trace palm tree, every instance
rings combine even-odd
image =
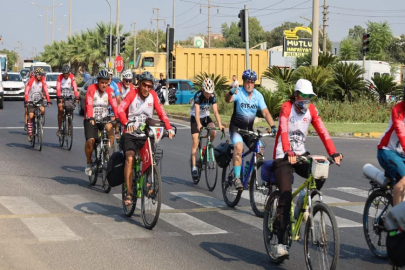
[[[201,72],[200,74],[196,76],[193,82],[195,86],[196,89],[201,90],[202,88],[202,83],[206,77],[210,78],[213,82],[215,87],[215,91],[217,95],[218,94],[222,95],[224,91],[228,89],[229,87],[228,80],[225,76],[219,75],[215,76],[215,74],[209,74],[205,72]]]
[[[263,71],[263,76],[271,79],[275,80],[278,78],[282,79],[285,83],[288,83],[291,79],[291,75],[292,77],[293,70],[288,68],[282,68],[282,69],[276,66],[274,66],[267,68],[267,69],[264,73]]]
[[[372,81],[367,80],[367,84],[369,89],[379,95],[379,102],[382,103],[386,103],[386,95],[390,94],[394,94],[398,92],[397,91],[401,89],[401,85],[397,85],[395,81],[394,77],[384,74],[380,76],[376,76],[372,78]]]
[[[314,92],[320,97],[327,97],[330,93],[331,95],[336,87],[334,81],[333,70],[330,68],[326,68],[319,66],[314,67],[313,65],[309,67],[301,67],[296,70],[293,75],[294,79],[293,81],[295,82],[299,79],[305,79],[309,80],[312,84]]]
[[[341,92],[339,96],[342,103],[347,97],[349,101],[352,101],[355,97],[359,96],[361,92],[365,89],[365,83],[362,78],[364,71],[359,65],[352,63],[349,64],[345,62],[345,63],[340,62],[334,66],[335,78],[334,80],[338,88]]]
[[[263,95],[266,105],[269,110],[269,111],[274,118],[278,116],[280,112],[281,107],[283,103],[283,96],[281,92],[273,92],[269,90],[262,87],[258,87],[257,90]]]
[[[323,52],[319,54],[318,59],[318,65],[322,67],[327,67],[332,66],[338,62],[338,57],[330,53],[326,52]],[[295,63],[297,68],[301,66],[311,66],[312,60],[312,55],[309,53],[303,56],[299,57],[296,58],[296,62]]]

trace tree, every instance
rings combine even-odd
[[[347,39],[343,39],[340,43],[340,58],[343,60],[356,60],[361,58],[360,39],[345,38]]]
[[[366,86],[362,78],[364,71],[359,65],[352,63],[351,64],[339,62],[333,67],[335,74],[335,78],[334,80],[339,90],[338,97],[340,101],[344,102],[346,98],[350,101],[359,96]]]
[[[267,44],[269,48],[277,46],[282,46],[283,44],[283,31],[286,30],[293,29],[299,26],[304,26],[300,23],[296,22],[284,22],[282,25],[275,28],[269,32],[267,30],[266,34],[266,38]],[[312,37],[308,33],[300,31],[296,34],[300,37]]]
[[[8,67],[8,69],[12,70],[16,63],[17,63],[18,59],[18,54],[16,52],[7,50],[8,49],[2,49],[4,50],[0,50],[0,53],[5,54],[7,55]]]
[[[283,96],[278,92],[273,92],[269,90],[262,87],[258,87],[257,90],[262,94],[265,101],[267,107],[270,113],[273,117],[278,117],[280,112],[281,107],[283,103]]]
[[[396,62],[404,64],[405,62],[405,35],[403,34],[398,38],[394,37],[388,45],[386,50],[390,57],[394,62]]]
[[[362,39],[363,35],[363,34],[365,31],[365,30],[362,26],[356,25],[354,27],[349,29],[349,32],[348,37],[351,39]]]
[[[293,75],[294,81],[295,83],[299,79],[305,79],[309,80],[312,84],[314,92],[320,97],[327,97],[332,94],[336,86],[334,82],[333,70],[330,67],[326,68],[319,66],[314,67],[313,65],[308,67],[301,67],[296,70]]]
[[[318,65],[322,67],[327,67],[335,65],[339,59],[334,55],[330,53],[319,53],[318,58]],[[296,67],[305,66],[311,66],[312,60],[312,55],[309,53],[302,56],[296,58]]]
[[[377,60],[388,60],[388,55],[385,51],[391,41],[393,37],[392,31],[389,26],[388,22],[386,21],[380,23],[368,21],[367,26],[367,32],[371,33],[369,39],[370,43],[369,45],[370,51],[368,54],[368,59]]]
[[[292,75],[293,71],[294,70],[283,67],[282,69],[276,66],[274,66],[267,68],[267,69],[264,73],[263,71],[263,76],[275,80],[278,78],[279,78],[285,82],[287,83],[290,82]]]
[[[225,39],[224,46],[226,47],[241,48],[245,48],[245,44],[241,39],[239,35],[240,29],[236,22],[232,22],[229,27],[226,23],[222,24],[222,33]],[[259,20],[255,17],[249,17],[249,43],[251,47],[252,47],[258,44],[266,41],[266,37],[263,28],[260,24]]]
[[[380,76],[376,76],[372,78],[372,81],[367,80],[367,82],[368,88],[375,92],[379,95],[379,102],[382,103],[386,103],[386,95],[396,93],[401,87],[402,86],[396,84],[394,77],[384,74]]]

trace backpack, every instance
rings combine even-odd
[[[272,168],[274,160],[267,160],[269,161],[264,161],[262,166],[260,167],[261,173],[261,177],[262,181],[268,182],[272,185],[276,185],[275,173],[274,172],[273,168]],[[294,175],[292,175],[292,183],[294,183]]]
[[[121,151],[120,152],[116,152],[112,154],[109,160],[107,167],[107,180],[109,184],[109,186],[114,187],[123,184],[124,180],[125,157]]]
[[[402,202],[389,210],[386,216],[385,225],[388,232],[387,234],[386,243],[388,257],[394,266],[401,267],[405,266],[405,212],[405,202]],[[401,227],[402,231],[398,229]]]
[[[65,100],[64,103],[64,107],[66,111],[74,111],[75,107],[75,100],[71,99],[67,99],[69,100]]]
[[[215,159],[217,163],[220,168],[225,168],[229,164],[232,159],[232,153],[233,145],[230,145],[228,140],[224,143],[222,143],[217,146],[214,150]]]

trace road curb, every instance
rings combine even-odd
[[[383,133],[381,132],[358,133],[349,132],[332,132],[329,134],[333,137],[345,137],[364,138],[379,138],[381,137]],[[179,115],[167,114],[168,117],[174,119],[181,120],[189,122],[190,121],[190,117],[180,116]],[[308,134],[310,136],[318,136],[317,132],[315,131],[309,131]],[[224,127],[228,128],[230,124],[223,124]]]

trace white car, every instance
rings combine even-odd
[[[56,98],[56,84],[58,76],[62,73],[46,73],[45,78],[46,76],[46,82],[48,90],[48,95],[49,93],[50,98]]]
[[[16,72],[8,72],[7,75],[8,79],[3,81],[2,83],[4,90],[4,98],[7,99],[24,99],[25,91],[25,85],[21,76],[20,73]]]

